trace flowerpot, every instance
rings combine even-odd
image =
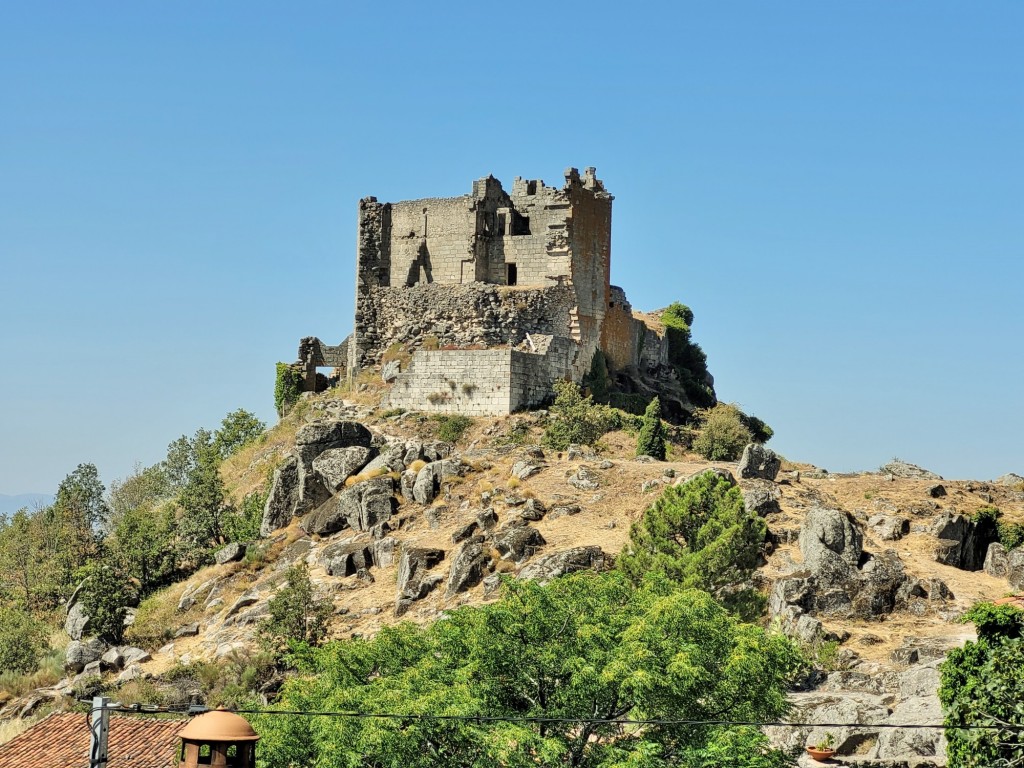
[[[835,753],[835,749],[820,749],[811,746],[807,746],[806,749],[811,758],[817,761],[822,761],[827,760],[833,757]]]

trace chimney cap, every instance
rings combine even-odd
[[[246,720],[240,716],[224,709],[220,708],[195,717],[179,734],[180,738],[191,741],[208,742],[255,742],[261,738]]]

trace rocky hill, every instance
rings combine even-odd
[[[629,528],[664,488],[707,470],[730,475],[742,488],[746,505],[766,518],[770,534],[754,584],[769,598],[769,621],[798,640],[818,663],[793,697],[795,722],[862,723],[860,728],[778,728],[771,735],[778,743],[798,746],[832,731],[840,754],[852,764],[896,766],[944,765],[944,746],[940,731],[872,729],[872,723],[940,723],[937,665],[947,651],[972,635],[957,619],[972,603],[1024,589],[1024,548],[1007,552],[984,530],[982,509],[997,506],[1007,522],[1024,522],[1024,492],[1014,477],[1001,482],[947,481],[899,461],[879,472],[843,475],[780,461],[769,451],[751,445],[740,463],[709,463],[682,451],[663,462],[634,457],[635,438],[623,432],[609,433],[595,449],[573,446],[561,453],[539,448],[543,412],[476,420],[453,444],[437,438],[438,421],[415,413],[381,412],[372,391],[343,396],[331,392],[308,398],[261,442],[227,461],[224,478],[238,498],[272,478],[260,541],[226,547],[212,565],[147,600],[140,608],[132,634],[139,645],[111,648],[88,636],[89,617],[72,600],[67,617],[66,680],[3,705],[0,718],[29,716],[37,705],[103,685],[126,699],[172,684],[175,670],[196,661],[226,662],[254,651],[259,624],[291,565],[305,561],[317,590],[335,606],[329,634],[336,638],[372,635],[388,623],[433,621],[452,607],[494,599],[500,573],[544,581],[574,570],[607,568],[627,540]]]

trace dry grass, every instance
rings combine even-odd
[[[28,729],[37,722],[42,719],[43,715],[39,715],[21,719],[14,719],[0,722],[0,744],[4,744],[11,740]]]

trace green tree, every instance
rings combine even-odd
[[[26,509],[21,509],[9,518],[0,518],[0,595],[1,601],[33,612],[42,609],[45,596],[53,592],[52,577],[48,567],[44,550],[44,532],[41,526],[41,513],[31,513]]]
[[[91,464],[80,464],[59,486],[54,504],[40,513],[40,529],[43,535],[42,555],[47,564],[47,593],[44,598],[50,607],[67,599],[77,584],[75,573],[99,553],[100,529],[108,520],[109,510],[104,499],[105,489],[99,478],[96,467]]]
[[[197,563],[206,560],[206,551],[225,542],[225,520],[234,512],[227,502],[226,491],[220,473],[220,455],[211,438],[209,442],[196,446],[195,466],[178,498],[181,509],[178,532],[188,557]]]
[[[194,472],[199,468],[200,454],[212,444],[213,436],[208,430],[200,428],[191,439],[183,435],[169,445],[163,467],[172,491],[179,491],[187,485]]]
[[[746,511],[740,490],[727,479],[709,471],[700,474],[681,485],[667,487],[655,502],[631,528],[628,544],[616,561],[617,567],[638,584],[649,574],[656,574],[688,588],[701,589],[715,594],[747,618],[755,618],[764,604],[752,590],[739,588],[757,566],[767,530],[764,520],[758,514]]]
[[[174,504],[166,502],[154,505],[150,503],[127,509],[119,515],[109,543],[116,551],[126,576],[136,580],[141,594],[147,594],[156,588],[167,584],[178,573],[178,551],[176,539],[177,524]]]
[[[172,496],[172,486],[165,466],[163,462],[145,468],[137,463],[131,474],[123,480],[112,481],[108,499],[110,514],[110,530],[116,528],[118,521],[126,514],[145,508],[150,508],[157,503]]]
[[[14,607],[0,605],[0,671],[4,672],[25,673],[35,671],[41,655],[46,648],[49,631],[46,625],[32,617],[28,612]]]
[[[638,437],[636,451],[636,456],[649,456],[664,461],[666,457],[665,429],[661,418],[660,399],[655,397],[648,406],[644,414],[640,431]]]
[[[733,729],[655,723],[639,729],[614,722],[624,718],[720,720],[778,718],[787,708],[785,692],[799,658],[788,640],[737,620],[705,593],[681,590],[653,581],[638,590],[618,574],[578,573],[541,586],[531,581],[506,581],[502,598],[494,604],[459,609],[424,629],[407,624],[382,630],[374,639],[333,643],[303,657],[299,676],[284,683],[280,707],[461,716],[467,721],[355,718],[310,721],[304,718],[256,718],[264,762],[272,768],[300,765],[312,767],[423,768],[436,766],[532,768],[557,765],[584,768],[655,768],[708,766],[706,754],[721,754],[725,745],[740,749],[725,766],[768,768],[790,764],[755,731],[746,728],[739,738]],[[513,722],[473,722],[476,715],[536,719]]]
[[[225,459],[247,445],[260,438],[266,430],[266,424],[258,419],[255,415],[243,409],[238,409],[224,417],[221,423],[221,427],[214,432],[213,444],[222,459]]]
[[[700,431],[693,443],[694,450],[707,460],[714,461],[733,461],[739,459],[745,446],[753,441],[753,434],[745,423],[744,416],[738,407],[733,404],[718,403],[714,408],[698,411],[697,416],[700,423]]]
[[[286,573],[286,584],[268,603],[269,615],[260,628],[260,634],[266,642],[280,649],[285,648],[292,642],[304,643],[313,646],[319,645],[325,639],[332,608],[330,601],[318,598],[309,577],[308,568],[303,564],[291,566]]]
[[[939,694],[946,726],[968,725],[988,726],[985,730],[950,728],[947,733],[949,768],[998,768],[1024,765],[1024,708],[1021,704],[1024,696],[1024,612],[1013,606],[982,603],[967,613],[964,619],[975,623],[979,638],[949,652],[941,667]]]
[[[113,644],[121,643],[126,628],[124,623],[129,608],[137,604],[138,596],[135,586],[117,563],[107,558],[94,561],[81,569],[78,574],[82,587],[79,597],[89,621],[92,632]]]

